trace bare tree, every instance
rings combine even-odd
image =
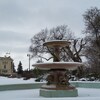
[[[83,39],[75,39],[74,33],[72,32],[71,31],[66,25],[63,25],[59,26],[55,27],[57,28],[53,28],[49,30],[47,28],[45,29],[40,31],[40,32],[33,36],[33,38],[31,40],[30,52],[32,52],[33,56],[33,57],[37,57],[47,60],[53,59],[51,58],[56,55],[51,51],[53,50],[44,46],[43,45],[44,42],[52,40],[65,40],[73,42],[71,44],[71,46],[68,46],[64,48],[62,48],[61,53],[62,51],[60,60],[66,61],[71,60],[75,61],[76,62],[82,62],[82,60],[80,56],[84,55],[82,53],[82,51],[83,49],[86,43],[85,43]],[[48,54],[48,50],[51,54],[52,55],[48,58],[44,56],[44,54]]]
[[[71,47],[68,47],[64,48],[64,50],[71,59],[75,62],[82,62],[82,61],[81,57],[84,56],[85,56],[83,50],[84,52],[84,48],[86,44],[86,43],[84,39],[74,39],[73,38]]]
[[[86,57],[88,58],[89,62],[89,63],[91,66],[93,70],[93,72],[99,73],[100,75],[100,70],[99,72],[100,68],[100,9],[99,9],[96,7],[92,8],[91,8],[87,10],[83,16],[84,18],[86,28],[85,29],[87,43],[86,50]]]

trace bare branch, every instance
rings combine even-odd
[[[38,57],[39,57],[46,60],[47,61],[48,61],[54,57],[52,57],[48,58],[48,59],[42,56],[38,55]]]

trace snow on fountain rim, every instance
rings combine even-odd
[[[37,67],[37,68],[46,70],[53,69],[68,69],[73,70],[77,68],[78,66],[82,66],[83,64],[84,63],[76,62],[48,62],[44,63],[38,63],[31,65],[36,67]]]
[[[49,40],[51,41],[47,41],[43,43],[48,43],[51,42],[49,43],[54,42],[65,42],[72,43],[70,41],[64,40]]]
[[[55,46],[59,46],[57,45],[61,46],[59,45],[63,46],[66,46],[71,44],[71,42],[70,41],[62,40],[52,40],[50,41],[44,42],[43,45],[46,46],[52,46],[50,47]]]
[[[39,64],[76,64],[83,65],[83,63],[79,62],[47,62],[43,63],[36,63],[32,65]]]

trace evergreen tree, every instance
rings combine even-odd
[[[20,61],[18,65],[17,73],[20,74],[24,73],[23,72],[23,69],[21,61]]]

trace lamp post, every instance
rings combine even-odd
[[[26,55],[29,57],[29,72],[30,70],[30,61],[31,55],[29,54]]]

